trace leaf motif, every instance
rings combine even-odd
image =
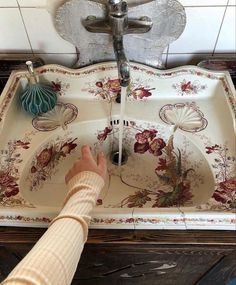
[[[174,149],[173,141],[174,137],[172,134],[168,140],[166,148],[167,154],[169,157],[173,157],[173,154],[172,153]]]
[[[156,202],[151,206],[154,207],[166,207],[171,206],[173,205],[172,196],[172,192],[164,193],[164,191],[161,195],[156,198]]]
[[[144,204],[146,204],[146,202],[151,201],[151,198],[147,195],[151,194],[148,192],[150,191],[144,190],[140,191],[136,191],[134,195],[131,195],[127,197],[127,198],[122,201],[122,205],[123,207],[127,203],[129,208],[136,207],[140,208],[143,207]]]
[[[178,149],[177,149],[179,154],[177,164],[177,170],[176,168],[177,172],[177,175],[180,176],[182,175],[182,162],[181,151]]]
[[[166,183],[168,183],[172,180],[171,179],[170,177],[165,175],[161,175],[157,173],[156,174],[160,180],[161,180]]]
[[[172,157],[171,161],[167,164],[165,175],[166,176],[170,178],[170,181],[172,185],[175,185],[178,178],[177,174],[176,173],[177,163],[175,157]]]

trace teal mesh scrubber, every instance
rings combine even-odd
[[[26,63],[27,65],[30,77],[29,78],[29,82],[24,92],[21,94],[20,99],[22,107],[25,111],[35,115],[37,115],[41,113],[45,113],[50,110],[53,109],[57,101],[57,93],[50,86],[39,83],[37,78],[34,72],[33,65],[31,61],[27,61]]]

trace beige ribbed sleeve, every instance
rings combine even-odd
[[[68,184],[69,190],[64,206],[60,213],[52,222],[49,228],[28,254],[15,268],[5,280],[0,284],[5,285],[66,285],[70,284],[72,280],[85,243],[87,239],[88,227],[90,219],[90,213],[95,204],[101,189],[104,185],[104,181],[101,176],[93,172],[85,171],[80,173],[71,179]]]

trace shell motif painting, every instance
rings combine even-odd
[[[59,127],[62,127],[64,131],[67,127],[67,125],[76,119],[78,114],[78,110],[76,106],[72,104],[68,103],[66,104],[59,102],[61,103],[57,103],[55,107],[50,111],[46,113],[40,115],[36,117],[32,120],[32,124],[34,128],[40,131],[50,131],[54,130]]]
[[[208,123],[203,114],[196,105],[195,103],[177,103],[173,105],[171,104],[164,105],[161,109],[159,113],[160,118],[166,123],[174,126],[177,128],[179,128],[184,131],[191,132],[198,132],[206,128],[206,127]]]

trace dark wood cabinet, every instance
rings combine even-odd
[[[85,247],[75,275],[72,284],[87,285],[134,285],[150,285],[154,284],[161,285],[224,285],[235,278],[235,285],[236,285],[236,233],[232,231],[195,231],[139,230],[135,231],[129,230],[90,230],[89,237]],[[46,229],[18,228],[1,227],[0,230],[0,281],[4,279],[14,267],[28,252]]]

